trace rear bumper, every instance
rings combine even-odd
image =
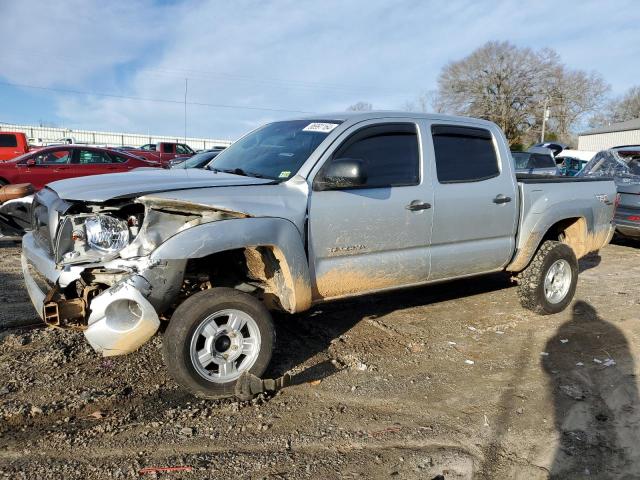
[[[640,238],[640,209],[627,208],[623,207],[618,207],[614,219],[616,230],[621,234],[629,237]]]
[[[91,346],[98,352],[106,356],[122,355],[136,350],[155,334],[160,324],[158,316],[154,308],[143,294],[149,292],[149,283],[140,275],[132,275],[121,282],[106,290],[90,301],[90,313],[84,333]],[[44,303],[48,291],[56,285],[64,287],[78,278],[84,269],[80,267],[73,267],[63,270],[58,270],[45,251],[36,245],[32,234],[28,232],[23,239],[23,248],[21,260],[24,279],[28,294],[40,318],[44,318]]]

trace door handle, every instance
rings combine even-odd
[[[431,208],[431,204],[424,202],[419,201],[421,200],[415,200],[405,207],[407,210],[414,211],[430,209]]]
[[[511,202],[511,197],[505,196],[502,194],[498,194],[493,200],[494,203],[498,204],[502,204]]]

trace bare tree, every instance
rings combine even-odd
[[[437,111],[435,103],[436,95],[437,92],[433,91],[426,91],[418,95],[414,100],[406,101],[402,108],[404,111],[425,113],[431,111]]]
[[[604,112],[593,117],[590,121],[590,125],[594,127],[606,125],[613,123],[626,121],[633,119],[640,118],[640,86],[634,86],[621,96],[610,101],[607,106]]]
[[[546,104],[550,109],[551,117],[549,126],[564,134],[568,134],[573,126],[588,112],[592,111],[601,103],[608,88],[600,76],[567,69],[560,61],[558,54],[550,49],[535,50],[518,47],[508,42],[495,42],[489,42],[461,60],[447,64],[440,73],[438,81],[437,109],[446,112],[483,118],[493,121],[502,128],[511,144],[534,140],[539,134]]]
[[[557,134],[560,139],[566,139],[571,136],[572,127],[578,124],[587,114],[595,112],[603,106],[606,95],[610,88],[601,75],[595,72],[588,73],[577,70],[570,70],[563,66],[554,69],[550,74],[550,84],[547,95],[551,114],[550,121],[550,127]]]
[[[368,102],[360,101],[356,103],[351,105],[347,108],[347,111],[371,111],[373,108],[372,104]]]

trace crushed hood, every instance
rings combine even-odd
[[[221,187],[270,184],[272,180],[241,176],[220,172],[216,173],[201,169],[169,169],[141,168],[127,172],[81,177],[57,181],[47,185],[65,200],[93,202],[103,202],[114,199],[138,197],[144,195],[156,193],[212,187]]]

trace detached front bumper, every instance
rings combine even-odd
[[[146,298],[150,291],[150,284],[141,275],[131,275],[95,297],[85,306],[88,313],[87,326],[83,333],[92,347],[105,356],[122,355],[136,350],[153,336],[159,328],[160,322],[154,307]],[[79,278],[84,268],[77,266],[59,270],[53,261],[42,248],[37,245],[31,233],[27,233],[23,238],[23,245],[21,262],[26,287],[32,303],[41,318],[45,319],[45,301],[48,293],[55,287],[63,288]]]

